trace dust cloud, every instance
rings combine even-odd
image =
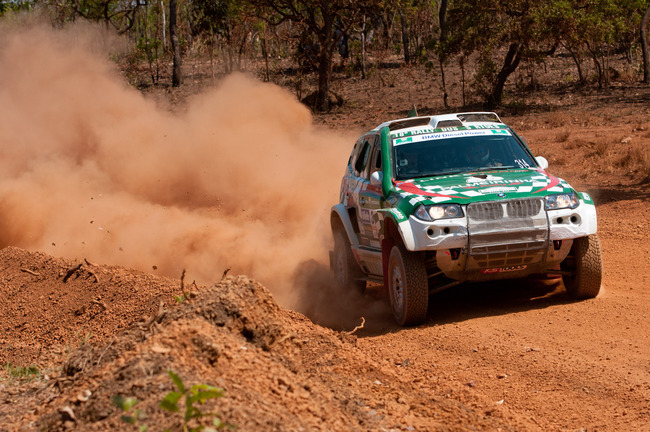
[[[24,30],[0,28],[3,39],[0,57],[0,247],[11,245],[66,257],[135,268],[161,275],[179,277],[186,268],[186,279],[207,283],[219,280],[224,270],[251,275],[267,285],[281,305],[292,307],[297,296],[291,286],[297,268],[307,260],[326,266],[330,239],[328,209],[338,198],[340,177],[354,137],[314,128],[310,112],[285,90],[242,75],[230,75],[216,88],[192,99],[185,113],[173,115],[130,87],[106,58],[106,39],[93,31],[56,31],[35,26]]]

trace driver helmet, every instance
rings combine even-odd
[[[468,153],[469,152],[468,156],[471,162],[475,163],[479,163],[481,164],[485,163],[489,160],[490,154],[489,146],[485,143],[475,143],[469,147]]]

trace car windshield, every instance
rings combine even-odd
[[[412,137],[405,139],[396,139],[394,143],[394,155],[395,177],[399,180],[476,171],[536,167],[537,163],[515,137],[507,130],[487,130],[483,131],[459,131],[447,133],[437,133]]]

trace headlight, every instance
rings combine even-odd
[[[569,208],[573,209],[579,206],[579,200],[577,196],[574,192],[569,193],[550,195],[545,197],[545,206],[546,210],[554,210],[558,209]]]
[[[429,221],[440,219],[459,218],[464,216],[461,206],[457,204],[443,204],[441,205],[425,206],[423,205],[419,206],[415,213],[416,217],[422,220]]]

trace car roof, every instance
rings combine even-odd
[[[492,127],[499,125],[504,125],[498,115],[493,112],[467,112],[463,113],[444,114],[428,116],[410,117],[388,121],[381,124],[372,130],[378,131],[387,126],[391,132],[399,130],[404,131],[411,129],[422,129],[423,126],[433,129],[452,127],[483,126]]]

